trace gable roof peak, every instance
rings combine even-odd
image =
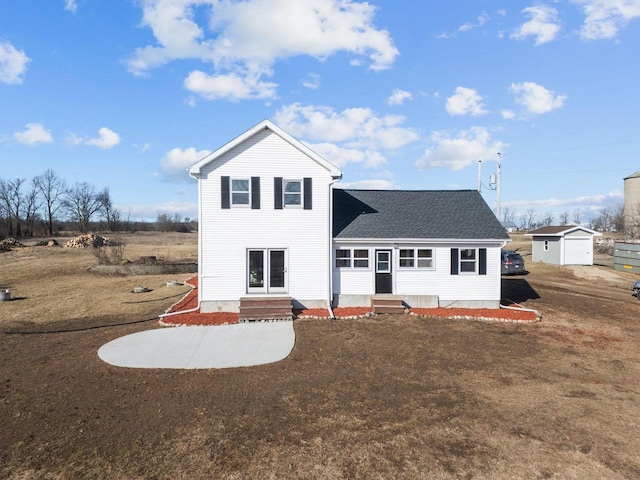
[[[307,146],[290,135],[268,119],[265,119],[260,122],[213,152],[207,155],[193,165],[188,169],[189,175],[195,178],[199,178],[202,168],[237,146],[263,130],[267,129],[280,137],[288,143],[319,164],[329,171],[332,177],[338,179],[342,177],[342,171]]]

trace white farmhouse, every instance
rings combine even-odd
[[[340,170],[269,121],[265,120],[191,166],[189,172],[199,184],[199,301],[202,312],[240,311],[240,319],[253,319],[252,309],[261,304],[260,318],[269,318],[267,301],[292,308],[330,308],[340,306],[371,306],[374,298],[390,296],[408,307],[442,306],[499,308],[500,298],[500,250],[510,237],[476,190],[449,191],[342,190],[335,187],[342,174]]]

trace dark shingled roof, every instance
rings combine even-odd
[[[403,239],[494,239],[505,240],[509,238],[505,229],[497,219],[478,191],[474,190],[444,191],[370,190],[350,190],[334,189],[334,212],[333,221],[334,237],[339,239],[356,238]]]

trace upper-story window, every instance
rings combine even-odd
[[[231,204],[235,206],[248,206],[250,203],[250,184],[249,179],[231,179]]]
[[[293,208],[302,208],[305,210],[312,210],[313,196],[313,182],[312,178],[294,179],[288,179],[281,177],[274,177],[274,209]]]
[[[221,196],[221,209],[229,209],[232,207],[249,207],[252,209],[260,209],[260,194],[261,186],[260,177],[240,178],[232,178],[229,176],[222,176],[220,188]]]
[[[283,180],[283,203],[285,207],[290,206],[294,206],[298,207],[302,205],[302,180]]]

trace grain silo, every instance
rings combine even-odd
[[[640,171],[638,171],[624,179],[624,204],[625,226],[625,233],[633,237],[638,237],[640,233]]]

